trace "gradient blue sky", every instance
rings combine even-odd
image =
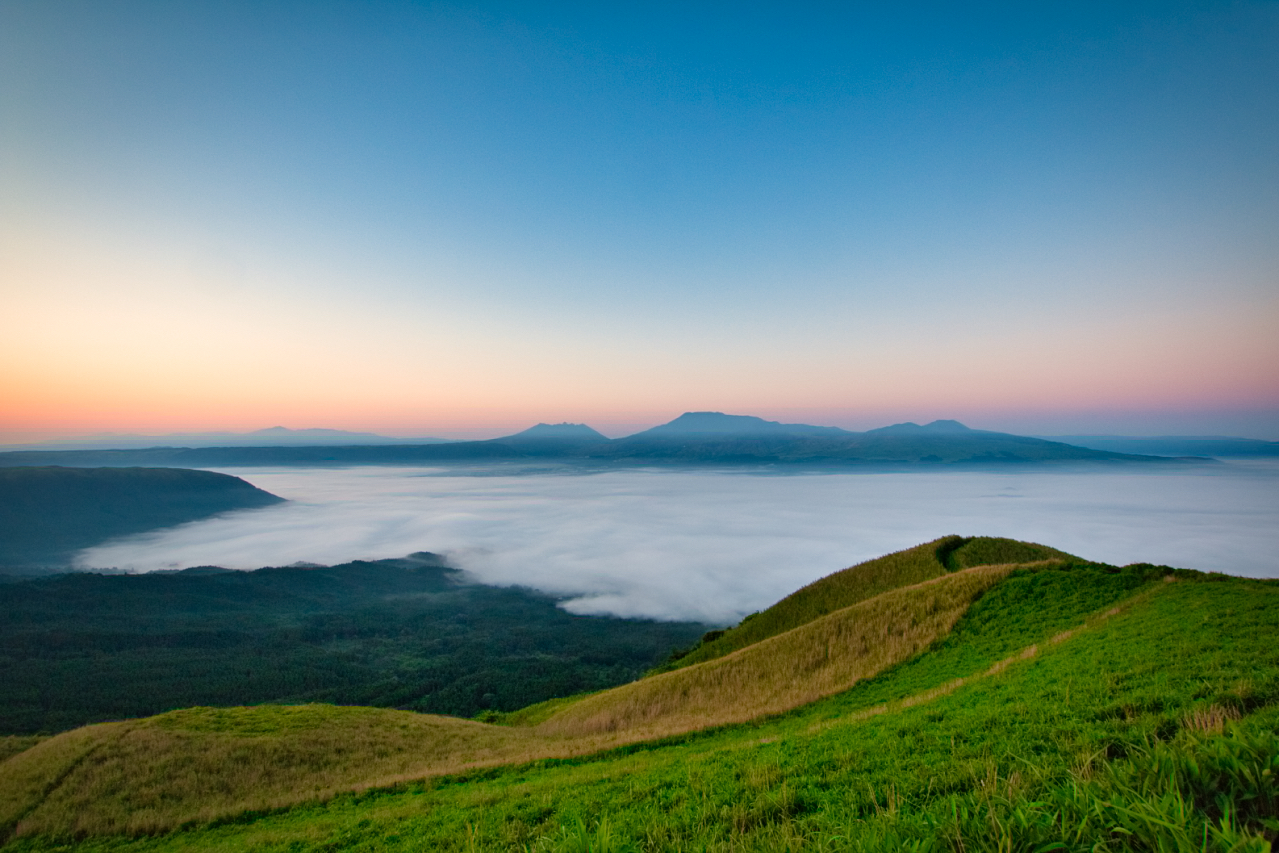
[[[152,2],[0,2],[0,441],[95,432],[324,426],[421,435],[494,435],[538,421],[585,421],[615,435],[702,408],[859,428],[954,416],[979,427],[1027,432],[1232,433],[1279,440],[1279,3],[523,4]]]

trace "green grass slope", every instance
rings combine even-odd
[[[1144,567],[1078,566],[1014,570],[973,604],[950,632],[922,653],[832,696],[777,716],[558,761],[527,761],[325,799],[272,810],[269,796],[235,817],[151,836],[175,793],[163,786],[145,789],[126,778],[137,766],[85,747],[104,727],[80,730],[45,742],[0,764],[0,805],[17,833],[14,850],[380,850],[723,850],[1267,850],[1279,826],[1279,646],[1279,585]],[[279,710],[282,719],[250,721],[260,710],[198,711],[163,724],[208,739],[237,733],[239,758],[223,757],[234,772],[251,772],[258,754],[267,768],[317,759],[298,747],[306,737],[329,742],[325,756],[354,739],[369,762],[393,761],[394,748],[370,748],[360,723],[338,738],[317,721],[328,714],[367,713],[362,709]],[[452,720],[447,734],[499,738],[524,738],[526,731]],[[30,771],[39,765],[63,767],[53,778]],[[203,784],[216,797],[218,779]]]
[[[1008,539],[988,537],[963,537],[952,535],[908,549],[870,560],[824,577],[798,590],[767,609],[748,617],[735,627],[723,632],[709,632],[700,644],[685,652],[679,652],[656,672],[667,671],[718,658],[805,624],[824,615],[889,591],[941,576],[950,571],[984,565],[1026,563],[1047,560],[1079,560],[1071,555],[1045,546]]]

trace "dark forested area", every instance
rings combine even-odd
[[[55,732],[91,722],[148,715],[185,706],[314,701],[372,705],[468,716],[486,709],[511,710],[545,699],[625,683],[702,634],[707,625],[575,616],[557,607],[555,599],[529,589],[479,586],[429,553],[398,559],[310,568],[271,568],[250,572],[204,569],[136,575],[72,574],[0,584],[0,734]]]

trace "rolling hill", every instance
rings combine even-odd
[[[42,850],[75,838],[83,849],[454,850],[826,849],[831,850],[960,849],[1263,850],[1279,826],[1279,737],[1278,585],[1152,566],[1114,567],[1080,562],[1042,547],[997,540],[948,537],[874,566],[873,560],[778,610],[799,623],[724,655],[589,696],[557,700],[481,722],[386,710],[315,705],[190,710],[78,729],[21,749],[0,765],[0,818],[15,849]],[[876,574],[891,587],[890,565],[902,566],[898,586],[814,617],[823,603],[860,595],[850,577]],[[1042,559],[966,568],[1001,554]],[[930,553],[943,573],[915,581]]]
[[[802,588],[764,611],[749,616],[739,625],[729,630],[708,632],[697,646],[685,652],[679,652],[661,670],[669,670],[720,657],[798,627],[820,617],[902,586],[933,579],[955,570],[987,565],[1079,560],[1071,555],[1047,547],[1000,538],[948,536],[907,550],[880,557],[822,578]]]

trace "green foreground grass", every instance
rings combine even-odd
[[[1212,578],[1143,567],[1076,566],[1068,569],[1018,570],[976,602],[950,633],[928,651],[844,692],[779,716],[576,758],[493,768],[238,817],[158,836],[73,839],[23,836],[10,843],[13,850],[540,850],[552,851],[705,850],[1266,850],[1279,831],[1279,644],[1279,587],[1272,583]]]

